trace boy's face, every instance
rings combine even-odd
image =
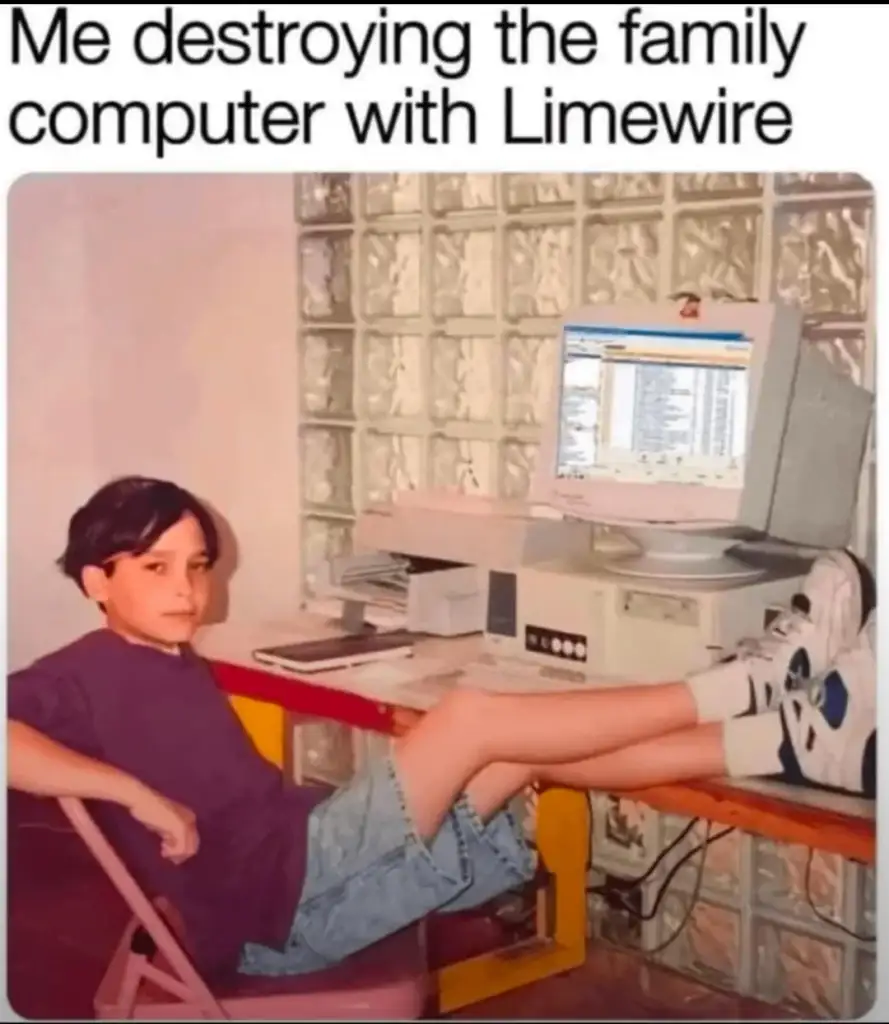
[[[84,586],[90,598],[103,605],[109,626],[133,640],[168,649],[190,640],[201,621],[209,598],[210,572],[203,535],[196,518],[186,515],[161,535],[151,549],[140,555],[119,555],[113,559],[113,571],[109,574],[102,568],[88,566],[83,575]]]

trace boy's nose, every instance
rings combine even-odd
[[[174,578],[173,583],[175,594],[186,597],[190,597],[194,591],[194,586],[190,574],[186,573],[178,573]]]

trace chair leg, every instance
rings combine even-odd
[[[121,1019],[128,1020],[133,1019],[135,1007],[140,985],[143,979],[144,967],[146,963],[145,957],[137,954],[132,954],[126,966],[121,986],[118,1007]]]
[[[94,1007],[98,1016],[104,1018],[117,1018],[121,1016],[121,995],[125,981],[131,968],[131,961],[134,955],[131,948],[132,938],[139,925],[138,919],[134,917],[125,929],[96,991],[94,999]]]

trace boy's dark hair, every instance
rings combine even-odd
[[[87,566],[103,567],[110,575],[113,557],[121,554],[138,555],[150,549],[161,535],[186,515],[195,516],[204,536],[206,554],[211,566],[217,561],[219,553],[219,534],[213,519],[200,501],[187,491],[171,482],[136,476],[114,479],[97,491],[70,519],[67,546],[57,563],[64,574],[71,579],[83,590],[82,575]]]

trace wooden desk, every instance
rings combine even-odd
[[[782,843],[802,845],[866,864],[874,864],[876,855],[876,825],[874,817],[802,802],[793,798],[791,787],[762,785],[761,790],[746,788],[720,781],[709,781],[659,787],[621,795],[643,802],[655,810],[708,820],[720,825],[729,826]],[[839,798],[834,802],[840,807],[844,798]],[[848,801],[849,805],[856,806],[856,801]]]
[[[356,683],[354,673],[330,673],[303,679],[256,664],[249,654],[256,647],[293,638],[295,632],[265,628],[241,630],[218,626],[199,641],[198,648],[213,664],[219,686],[232,696],[234,706],[261,752],[290,774],[293,770],[291,745],[294,719],[328,719],[362,730],[391,734],[394,712],[401,707],[426,711],[430,700],[417,696],[403,704],[384,688]],[[590,839],[589,802],[585,793],[554,789],[542,793],[538,807],[537,844],[541,857],[556,881],[550,933],[520,948],[481,956],[442,969],[438,974],[440,1011],[448,1012],[583,964],[586,956],[587,901],[586,892]],[[705,819],[785,843],[800,844],[866,863],[875,862],[875,824],[873,818],[841,809],[827,809],[795,800],[789,787],[762,785],[753,790],[717,781],[661,787],[622,795],[644,802],[656,810]],[[455,664],[470,659],[471,644],[436,641],[434,651],[451,650]],[[318,636],[318,621],[304,625],[308,635]]]

